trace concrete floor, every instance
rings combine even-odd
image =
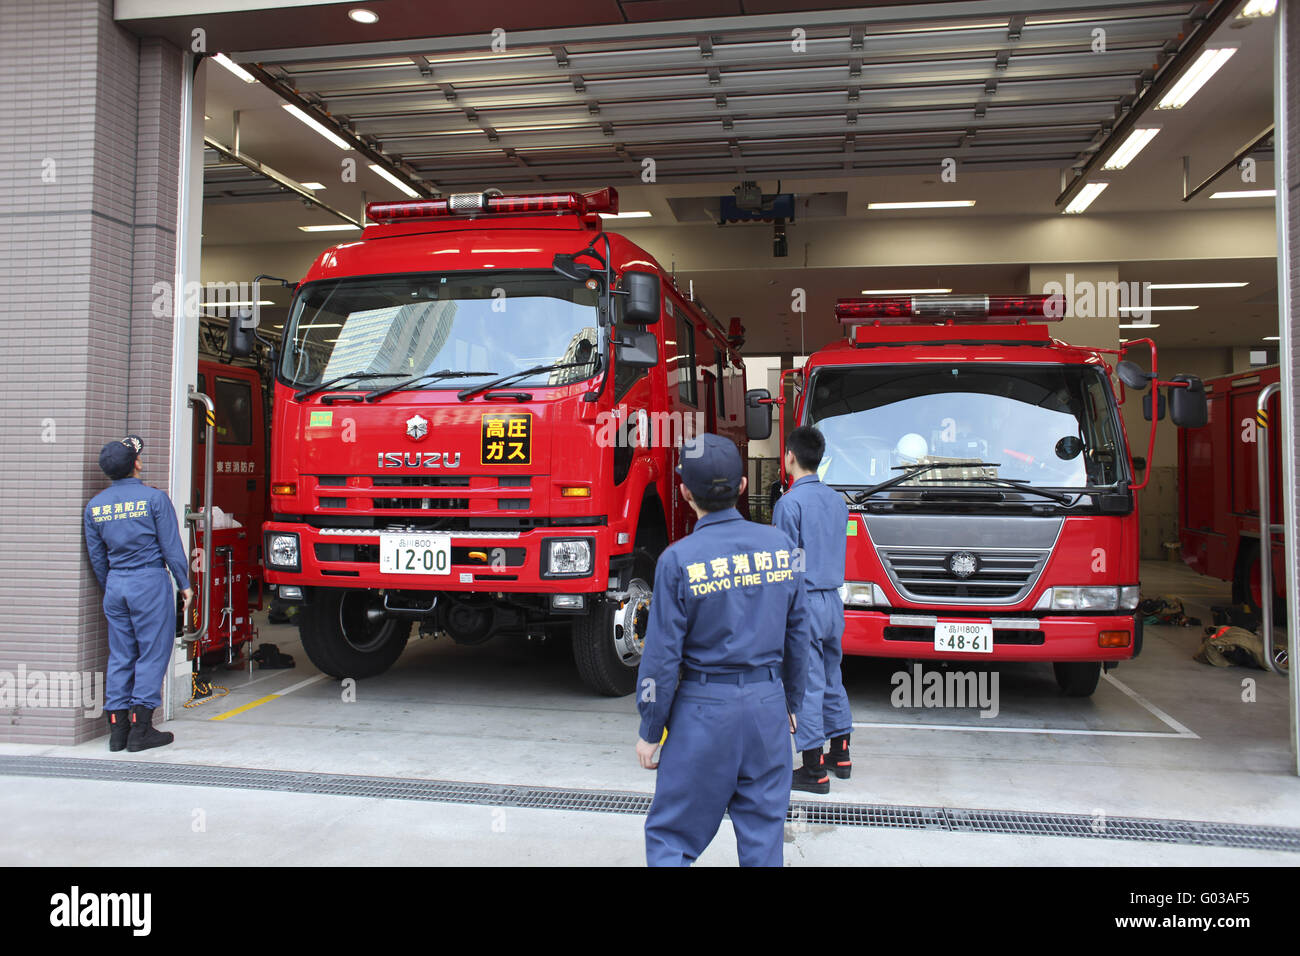
[[[844,675],[855,713],[854,776],[817,801],[1032,810],[1300,826],[1300,780],[1292,775],[1285,679],[1261,671],[1211,668],[1192,661],[1201,628],[1148,628],[1142,657],[1113,671],[1090,700],[1062,699],[1047,665],[1002,665],[1001,712],[984,720],[973,710],[895,709],[889,699],[896,662],[848,659]],[[640,769],[632,752],[637,725],[633,700],[592,697],[578,681],[566,648],[534,648],[503,639],[470,649],[441,641],[413,641],[392,672],[358,684],[354,703],[310,666],[291,628],[263,627],[261,637],[298,659],[294,670],[223,674],[229,696],[183,712],[164,726],[179,738],[171,747],[114,759],[651,793],[654,776]],[[489,863],[640,864],[643,817],[165,785],[9,777],[0,794],[0,817],[18,832],[0,848],[0,864],[102,864],[131,863]],[[816,826],[787,834],[787,864],[1296,865],[1297,854],[1101,840]],[[1175,594],[1208,623],[1208,604],[1226,602],[1226,586],[1169,563],[1144,566],[1144,595]],[[0,753],[110,758],[103,739],[73,748],[0,745]],[[700,862],[734,865],[736,852],[728,823]],[[1255,680],[1257,701],[1242,702],[1242,681]],[[104,829],[99,815],[106,804],[116,807],[112,829]],[[215,719],[274,693],[284,694],[222,719]]]

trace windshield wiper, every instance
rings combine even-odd
[[[332,387],[342,382],[353,379],[362,380],[386,377],[397,377],[401,373],[367,372],[357,372],[338,376],[330,380],[299,391],[295,393],[295,399],[300,401],[310,396]]]
[[[894,466],[894,470],[903,470],[904,473],[863,489],[851,497],[854,502],[860,504],[880,491],[893,487],[903,482],[932,470],[942,468],[965,467],[999,467],[1001,463],[977,462],[936,462],[925,464],[918,463],[910,465]]]
[[[1000,477],[970,476],[960,476],[954,480],[965,481],[972,481],[988,483],[1001,487],[1011,488],[1039,495],[1064,504],[1072,504],[1074,499],[1063,493],[1046,490],[1018,480]]]
[[[491,375],[491,372],[466,371],[456,371],[445,369],[437,372],[427,373],[409,379],[384,388],[366,393],[363,397],[365,402],[373,402],[386,395],[428,381],[435,381],[449,378],[468,377]]]
[[[591,360],[582,362],[554,363],[540,365],[501,376],[491,381],[460,390],[457,394],[458,400],[465,401],[477,394],[490,390],[513,380],[536,374],[570,368],[583,367],[594,364]]]

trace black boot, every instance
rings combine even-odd
[[[105,712],[109,724],[110,732],[109,751],[118,752],[126,748],[128,736],[130,731],[129,712],[126,708],[121,710],[110,710]]]
[[[830,751],[827,755],[826,760],[827,769],[841,779],[849,779],[852,767],[849,752],[849,744],[850,736],[846,734],[839,737],[832,738],[830,742]]]
[[[822,751],[820,747],[812,750],[802,751],[803,765],[793,772],[792,790],[823,794],[829,793],[830,787],[829,778],[822,766]]]
[[[127,741],[127,749],[130,753],[167,745],[174,741],[173,733],[158,731],[151,725],[154,709],[139,705],[133,705],[130,710],[130,729]]]

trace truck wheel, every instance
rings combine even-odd
[[[1101,668],[1101,662],[1058,662],[1053,664],[1056,681],[1067,697],[1088,697],[1092,695],[1099,683]]]
[[[634,691],[644,639],[654,575],[654,564],[646,550],[638,549],[635,553],[627,599],[620,603],[599,596],[590,612],[574,620],[572,632],[573,653],[580,677],[593,690],[607,696],[624,696]]]
[[[378,594],[363,590],[341,589],[317,589],[310,602],[299,611],[301,641],[307,656],[320,671],[334,678],[367,678],[383,673],[394,663],[406,645],[410,630],[410,622],[383,617]]]
[[[1251,613],[1262,620],[1262,584],[1260,576],[1260,564],[1261,548],[1259,542],[1253,540],[1242,544],[1234,576],[1233,589],[1233,602],[1247,605]],[[1274,594],[1274,624],[1286,618],[1286,600]]]

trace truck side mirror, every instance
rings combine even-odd
[[[1139,391],[1145,390],[1150,382],[1150,376],[1134,363],[1125,359],[1117,363],[1116,370],[1120,379],[1127,388]]]
[[[1176,375],[1169,381],[1190,383],[1185,387],[1173,387],[1169,388],[1171,405],[1170,418],[1178,428],[1203,428],[1208,422],[1208,400],[1202,380],[1196,376],[1184,375]]]
[[[1166,401],[1164,393],[1157,388],[1153,393],[1148,393],[1143,395],[1142,400],[1143,416],[1146,421],[1151,421],[1152,417],[1152,395],[1154,394],[1157,400],[1157,409],[1156,407],[1157,420],[1164,421],[1166,414]]]
[[[658,363],[657,341],[653,333],[643,330],[621,329],[616,333],[615,342],[617,348],[616,361],[628,367],[641,368],[654,368]]]
[[[247,357],[252,353],[254,344],[254,334],[252,329],[244,324],[252,319],[252,312],[240,311],[229,317],[228,323],[226,349],[234,357]]]
[[[747,437],[751,440],[764,440],[770,437],[772,429],[771,412],[771,404],[762,404],[771,400],[770,392],[766,389],[753,389],[746,392],[745,400],[746,424]]]
[[[623,272],[620,283],[620,291],[624,293],[623,298],[622,320],[628,324],[647,325],[660,321],[660,279],[657,273],[634,271]]]

